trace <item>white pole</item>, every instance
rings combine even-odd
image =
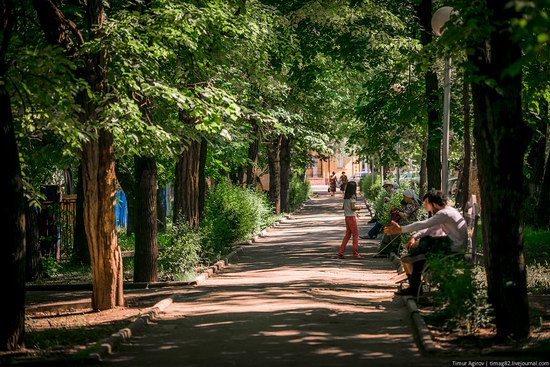
[[[451,57],[445,58],[444,79],[444,90],[443,113],[443,126],[442,149],[441,159],[442,163],[441,180],[441,188],[444,193],[448,195],[448,186],[449,140],[450,114],[451,83]]]

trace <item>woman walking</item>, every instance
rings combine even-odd
[[[333,196],[334,196],[336,191],[337,183],[337,179],[335,171],[334,173],[333,171],[331,175],[329,178],[329,191],[332,197]]]
[[[361,258],[358,251],[358,238],[359,240],[357,224],[356,212],[361,208],[355,205],[357,184],[354,180],[347,183],[345,189],[343,206],[345,218],[346,228],[345,236],[339,248],[338,255],[339,258],[344,258],[345,248],[351,236],[353,236],[353,244],[352,248],[353,258],[357,259]]]

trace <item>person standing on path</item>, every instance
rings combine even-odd
[[[344,171],[342,173],[340,177],[340,191],[344,192],[347,184],[348,184],[348,178]]]
[[[337,183],[337,179],[335,171],[334,173],[333,171],[331,175],[329,178],[329,191],[331,196],[334,196],[336,191]]]
[[[339,258],[344,258],[345,248],[351,236],[353,236],[353,245],[352,247],[353,257],[357,259],[361,258],[358,251],[358,243],[359,239],[356,212],[361,208],[355,205],[357,184],[354,180],[347,183],[345,188],[343,206],[345,218],[346,230],[345,236],[339,248],[338,255]]]

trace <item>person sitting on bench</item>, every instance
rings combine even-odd
[[[423,207],[432,214],[430,218],[407,225],[401,226],[392,220],[391,225],[384,228],[384,233],[388,235],[395,235],[417,231],[406,244],[409,254],[401,258],[401,262],[409,280],[409,287],[395,293],[399,295],[417,295],[421,289],[421,274],[426,260],[424,255],[429,252],[434,253],[464,253],[468,239],[467,224],[460,212],[447,204],[447,198],[443,192],[438,190],[431,190],[422,199]]]

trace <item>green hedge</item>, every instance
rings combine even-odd
[[[289,198],[290,210],[292,211],[299,207],[303,203],[308,200],[311,193],[311,187],[309,181],[301,181],[298,177],[294,176],[290,180],[289,194]]]
[[[159,251],[158,263],[160,272],[162,273],[162,277],[172,280],[191,280],[195,274],[195,267],[199,264],[202,238],[200,232],[189,227],[184,220],[180,219],[170,227],[167,234],[170,239],[169,242],[164,243],[163,251]]]
[[[203,239],[203,258],[214,259],[218,256],[228,253],[231,249],[231,244],[237,241],[246,240],[269,224],[273,211],[266,195],[253,190],[244,189],[224,183],[216,186],[208,192],[205,204],[205,215],[201,227]]]
[[[374,173],[371,173],[361,177],[359,184],[360,190],[368,201],[374,201],[380,192],[382,184],[380,176]]]

